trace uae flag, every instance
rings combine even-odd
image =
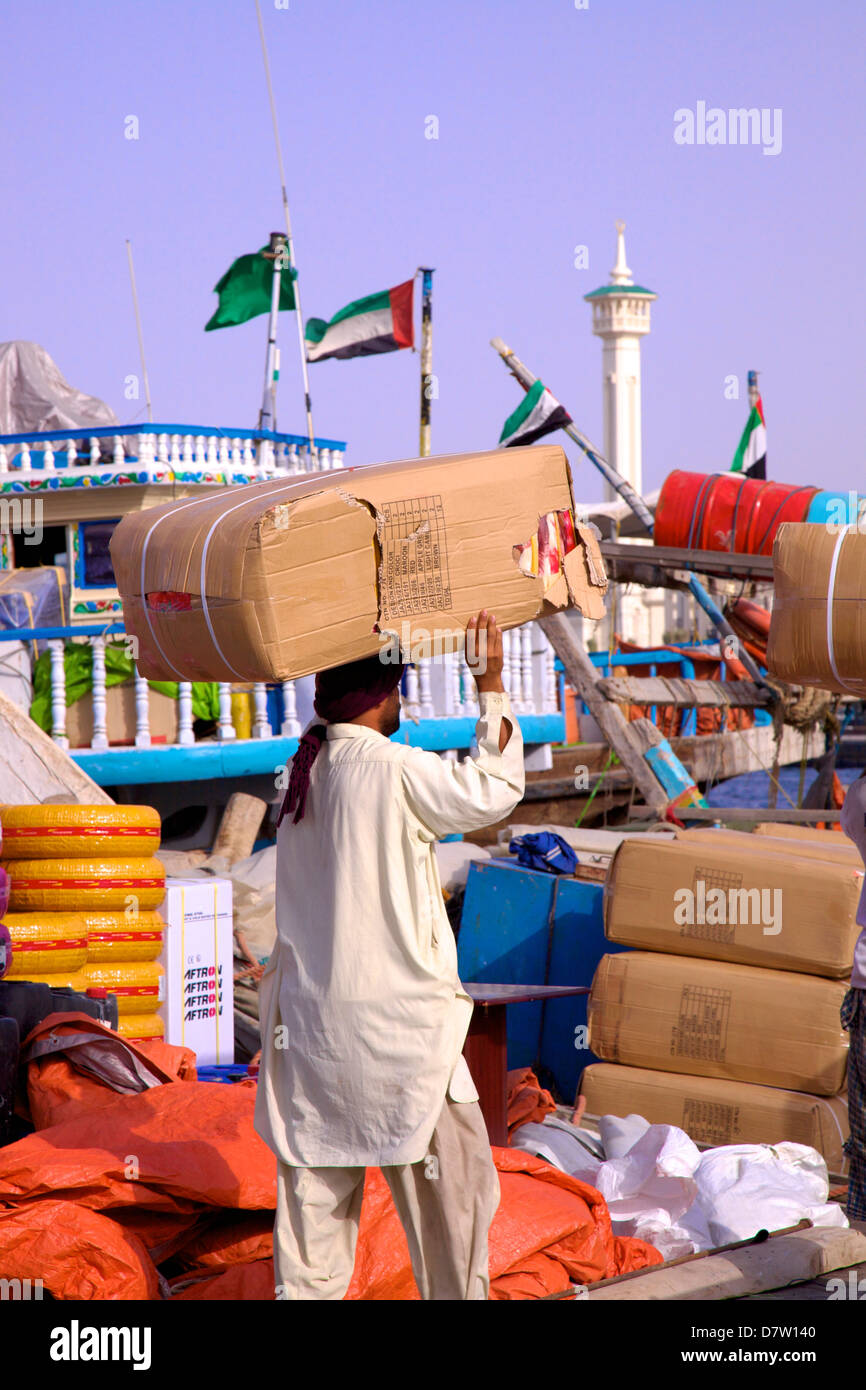
[[[273,284],[274,262],[262,254],[270,249],[266,245],[256,253],[242,256],[236,259],[214,287],[219,299],[218,307],[205,327],[205,331],[241,324],[256,316],[270,311]],[[296,307],[293,283],[298,273],[286,264],[281,270],[279,310],[292,310]]]
[[[530,444],[544,436],[572,422],[570,415],[540,380],[536,381],[526,393],[519,406],[506,421],[498,443],[505,447]]]
[[[766,431],[761,397],[758,396],[753,405],[735,455],[730,471],[741,472],[752,478],[766,479]]]
[[[347,305],[329,321],[313,318],[306,325],[305,336],[308,362],[314,362],[330,358],[342,359],[390,352],[414,346],[413,321],[413,279],[391,289],[364,297]]]

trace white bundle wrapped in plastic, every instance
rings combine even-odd
[[[593,1155],[582,1132],[559,1120],[523,1125],[515,1137],[515,1144],[595,1187],[607,1201],[615,1234],[645,1239],[669,1259],[752,1237],[761,1229],[771,1231],[793,1225],[806,1216],[815,1225],[845,1227],[849,1224],[841,1206],[828,1202],[829,1185],[826,1163],[817,1150],[801,1144],[731,1145],[700,1152],[685,1132],[670,1125],[650,1125],[640,1116],[629,1116],[626,1121],[609,1115],[599,1122],[604,1159]]]

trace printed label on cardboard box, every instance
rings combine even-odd
[[[672,1030],[671,1055],[724,1063],[727,1044],[727,1034],[732,997],[731,990],[686,984],[681,993],[678,1022]]]
[[[694,1141],[716,1146],[734,1143],[739,1132],[739,1107],[731,1104],[726,1104],[693,1098],[686,1098],[683,1104],[683,1129]]]
[[[383,503],[379,536],[382,553],[381,571],[382,615],[385,620],[436,610],[449,610],[452,605],[443,503],[439,494],[426,497],[408,498]]]

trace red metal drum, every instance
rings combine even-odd
[[[804,521],[817,488],[749,478],[739,473],[712,475],[675,470],[668,476],[661,489],[655,515],[654,542],[659,545],[750,554],[771,554],[775,533],[782,521]]]
[[[776,532],[783,521],[802,522],[806,520],[810,504],[818,489],[811,486],[797,486],[764,481],[751,509],[751,514],[743,545],[743,553],[766,555],[771,555]]]

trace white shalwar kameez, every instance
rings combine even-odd
[[[343,1298],[351,1277],[365,1166],[381,1166],[403,1222],[421,1297],[470,1299],[487,1297],[487,1228],[498,1203],[498,1184],[475,1088],[461,1054],[473,1006],[458,977],[456,943],[446,914],[433,846],[437,838],[494,824],[513,811],[524,793],[523,741],[506,694],[481,693],[476,756],[457,763],[389,739],[360,723],[333,723],[312,768],[304,818],[295,825],[287,814],[278,831],[276,893],[277,942],[260,987],[262,1054],[255,1115],[256,1128],[279,1160],[275,1263],[278,1298]],[[499,753],[501,717],[508,716],[512,732],[503,752]]]

